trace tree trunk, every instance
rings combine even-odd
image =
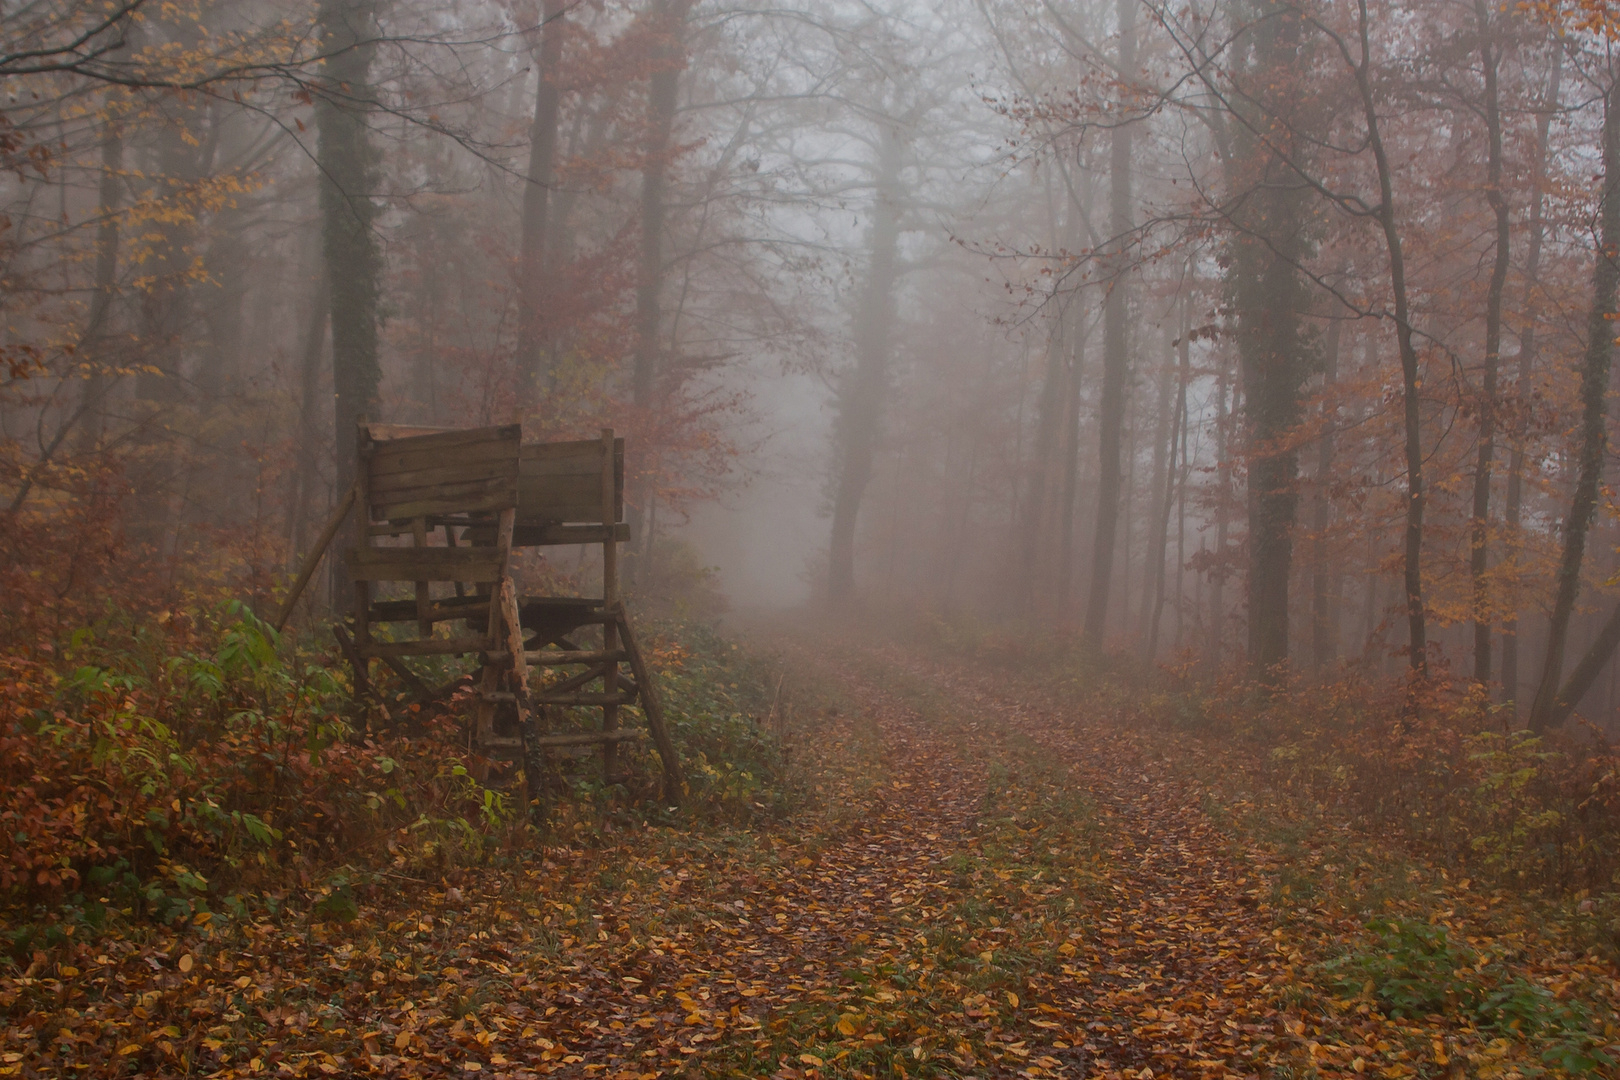
[[[1165,473],[1162,499],[1154,544],[1150,547],[1149,556],[1152,561],[1153,595],[1149,623],[1145,637],[1144,660],[1151,664],[1155,659],[1165,595],[1166,577],[1165,561],[1170,519],[1174,506],[1178,478],[1184,468],[1184,462],[1178,465],[1178,452],[1185,447],[1186,399],[1189,377],[1189,358],[1187,337],[1191,324],[1186,298],[1183,296],[1181,333],[1176,343],[1178,364],[1177,392],[1173,405],[1173,415],[1167,451],[1168,465]]]
[[[302,351],[300,374],[300,405],[298,421],[298,440],[288,528],[290,558],[295,566],[306,550],[305,528],[313,505],[318,470],[319,438],[319,409],[322,360],[326,338],[329,296],[324,276],[317,275]]]
[[[1227,552],[1229,525],[1229,506],[1232,482],[1228,433],[1228,373],[1224,365],[1217,374],[1215,439],[1217,464],[1215,501],[1216,531],[1213,566],[1211,572],[1211,612],[1208,653],[1212,665],[1218,668],[1225,650],[1224,580],[1226,575],[1225,558]]]
[[[664,278],[663,236],[665,227],[665,193],[669,145],[678,98],[678,77],[684,62],[682,31],[693,0],[658,0],[649,14],[654,41],[650,59],[654,66],[649,81],[648,124],[640,193],[641,250],[637,284],[635,323],[636,334],[632,371],[632,402],[638,411],[651,410],[660,351],[661,311],[660,301]],[[641,533],[642,509],[655,496],[638,482],[627,512],[633,536]],[[639,559],[632,558],[625,570],[632,584],[640,577]],[[650,555],[652,538],[649,530],[642,549]]]
[[[648,132],[641,182],[641,248],[637,290],[636,333],[632,383],[632,401],[639,409],[650,406],[659,348],[660,302],[664,268],[662,244],[665,214],[665,190],[669,144],[677,102],[678,78],[683,62],[682,30],[693,0],[658,0],[650,14],[656,36],[651,58],[654,68],[650,77]]]
[[[1172,410],[1176,371],[1174,365],[1161,357],[1154,431],[1152,443],[1152,467],[1148,493],[1147,522],[1144,532],[1144,560],[1136,632],[1138,643],[1146,656],[1146,644],[1158,576],[1162,568],[1165,539],[1158,530],[1162,520],[1166,531],[1170,487],[1167,480],[1175,468],[1173,423],[1177,419]]]
[[[521,228],[521,265],[518,295],[518,338],[515,357],[515,383],[519,404],[528,408],[540,399],[546,344],[545,310],[547,233],[550,192],[555,183],[555,161],[561,94],[557,71],[563,51],[564,17],[569,6],[565,0],[543,0],[538,56],[535,107],[531,123],[529,165],[524,187]]]
[[[1293,436],[1300,420],[1300,391],[1309,368],[1301,315],[1308,305],[1299,266],[1310,252],[1310,189],[1294,175],[1307,151],[1302,127],[1299,52],[1301,22],[1296,13],[1266,0],[1251,4],[1255,17],[1245,34],[1252,57],[1247,75],[1256,86],[1254,116],[1235,129],[1226,165],[1228,215],[1232,225],[1228,277],[1237,318],[1237,342],[1243,385],[1248,486],[1247,662],[1264,678],[1289,660],[1290,581],[1298,502],[1298,455]],[[1266,117],[1282,119],[1265,139],[1254,133],[1266,129]]]
[[[1061,418],[1067,404],[1065,386],[1068,376],[1067,343],[1064,339],[1064,318],[1059,318],[1051,323],[1046,352],[1046,367],[1038,404],[1036,435],[1028,483],[1028,490],[1017,527],[1019,538],[1019,557],[1016,605],[1017,612],[1026,617],[1033,617],[1038,589],[1040,541],[1047,508],[1050,469],[1059,441]]]
[[[323,0],[320,10],[324,63],[322,92],[316,99],[320,207],[322,216],[324,268],[328,287],[334,398],[334,442],[337,492],[346,491],[354,482],[357,470],[357,423],[375,408],[380,377],[377,322],[381,261],[373,226],[379,211],[372,195],[378,184],[378,155],[368,139],[367,114],[371,111],[369,77],[375,47],[378,0]],[[346,599],[348,590],[339,588],[335,596]]]
[[[1552,48],[1552,64],[1546,96],[1538,115],[1531,171],[1532,192],[1525,266],[1526,302],[1517,369],[1517,396],[1520,404],[1515,414],[1515,427],[1504,509],[1505,527],[1516,558],[1521,554],[1522,538],[1520,531],[1529,391],[1535,362],[1537,327],[1539,319],[1539,265],[1545,233],[1544,214],[1547,148],[1551,118],[1559,102],[1563,49],[1555,42]],[[1509,619],[1504,622],[1501,673],[1504,701],[1515,716],[1518,712],[1519,666],[1518,590],[1515,586]]]
[[[1081,393],[1088,328],[1083,310],[1079,310],[1079,300],[1077,296],[1074,303],[1072,334],[1073,340],[1069,355],[1065,393],[1062,497],[1061,495],[1058,584],[1056,607],[1060,619],[1069,619],[1075,558],[1074,547],[1075,515],[1080,467],[1080,445]]]
[[[1313,505],[1311,578],[1312,582],[1312,664],[1318,671],[1331,663],[1336,645],[1335,620],[1337,616],[1337,598],[1329,587],[1334,575],[1328,565],[1326,533],[1330,523],[1332,506],[1329,497],[1329,486],[1335,446],[1336,408],[1332,398],[1336,384],[1338,361],[1342,338],[1342,320],[1335,318],[1330,326],[1324,354],[1323,385],[1324,400],[1322,432],[1318,442]]]
[[[1421,562],[1425,500],[1422,445],[1419,361],[1413,344],[1403,244],[1399,229],[1393,192],[1392,168],[1383,142],[1371,72],[1370,24],[1367,0],[1358,0],[1360,60],[1354,62],[1345,50],[1345,60],[1352,65],[1367,128],[1368,142],[1373,152],[1380,192],[1376,216],[1381,226],[1387,252],[1403,384],[1404,455],[1407,478],[1407,502],[1404,547],[1404,586],[1409,636],[1409,667],[1415,676],[1427,676],[1426,612],[1423,599]]]
[[[104,137],[101,149],[101,174],[99,182],[94,292],[85,329],[81,337],[80,353],[89,368],[81,402],[80,448],[90,452],[98,447],[104,433],[104,399],[114,381],[106,369],[113,366],[108,347],[108,329],[116,287],[120,236],[119,207],[122,188],[124,141],[120,130],[110,126]]]
[[[1109,280],[1105,306],[1103,378],[1099,406],[1098,494],[1091,575],[1083,633],[1089,649],[1101,653],[1106,626],[1109,596],[1114,583],[1114,562],[1121,507],[1121,442],[1129,364],[1128,341],[1129,298],[1126,283],[1128,236],[1133,220],[1131,169],[1133,147],[1132,126],[1118,123],[1110,132],[1110,203]],[[1137,0],[1116,0],[1120,34],[1118,68],[1127,78],[1136,65],[1135,10]]]
[[[1485,336],[1485,360],[1478,408],[1479,438],[1473,488],[1470,568],[1474,614],[1474,680],[1485,685],[1491,681],[1491,616],[1487,585],[1489,509],[1494,450],[1503,294],[1509,266],[1510,244],[1509,207],[1503,190],[1502,135],[1497,79],[1499,58],[1485,0],[1475,0],[1475,10],[1481,37],[1480,52],[1484,77],[1484,106],[1488,140],[1487,199],[1494,213],[1496,229],[1494,261],[1487,294]]]
[[[1593,272],[1593,294],[1584,359],[1579,378],[1582,407],[1577,479],[1563,531],[1564,543],[1557,574],[1543,670],[1530,715],[1531,730],[1542,731],[1554,724],[1561,708],[1573,707],[1559,695],[1569,628],[1580,585],[1580,577],[1588,532],[1598,503],[1606,446],[1605,398],[1609,381],[1613,332],[1610,324],[1620,283],[1620,270],[1615,249],[1620,243],[1620,104],[1613,82],[1605,91],[1602,143],[1603,188],[1600,210],[1600,239]]]
[[[897,277],[901,206],[900,174],[904,149],[900,131],[885,126],[879,151],[870,237],[870,266],[854,324],[856,365],[841,378],[836,401],[837,472],[830,545],[828,595],[835,604],[851,600],[855,594],[854,545],[859,508],[870,480],[888,387],[888,362],[894,310],[894,289]]]

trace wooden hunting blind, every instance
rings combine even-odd
[[[598,440],[523,444],[520,425],[459,430],[362,423],[358,432],[356,485],[332,516],[275,619],[279,630],[351,506],[359,506],[356,544],[344,556],[355,592],[352,639],[339,627],[336,634],[354,669],[356,695],[370,693],[370,661],[382,660],[421,696],[427,694],[421,679],[402,662],[409,657],[475,655],[481,659],[471,743],[488,756],[521,754],[532,801],[537,798],[545,754],[552,748],[601,746],[605,782],[620,782],[617,746],[644,733],[620,725],[620,708],[639,704],[662,761],[664,799],[676,800],[683,782],[656,690],[618,590],[618,544],[630,538],[624,515],[624,441],[605,428]],[[513,547],[602,545],[602,596],[518,596],[509,567]],[[553,711],[569,707],[601,708],[600,730],[552,733]],[[460,624],[447,635],[435,632],[440,623]]]

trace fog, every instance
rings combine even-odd
[[[1204,671],[1468,679],[1538,728],[1616,713],[1620,591],[1607,450],[1614,273],[1597,253],[1620,241],[1613,68],[1602,18],[1552,27],[1542,13],[1468,2],[1251,0],[753,4],[702,0],[356,0],[91,4],[5,3],[0,126],[1,488],[13,561],[47,550],[58,595],[94,585],[74,551],[112,552],[157,574],[155,589],[236,591],[271,611],[354,479],[360,421],[461,429],[518,422],[529,442],[591,438],[611,426],[626,442],[626,589],[649,609],[711,619],[730,609],[817,609],[840,617],[1047,628],[1101,654]],[[336,564],[317,581],[300,619],[342,613],[347,589]],[[556,552],[548,565],[589,585],[588,556]]]

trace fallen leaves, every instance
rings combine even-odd
[[[1369,998],[1340,998],[1318,984],[1320,964],[1363,932],[1346,910],[1306,907],[1282,887],[1291,865],[1270,845],[1220,823],[1198,775],[1171,767],[1141,733],[1040,702],[1007,698],[993,681],[891,650],[859,658],[827,648],[812,660],[843,697],[794,733],[802,783],[819,792],[813,808],[777,831],[722,827],[687,833],[652,827],[615,832],[598,847],[555,845],[440,880],[367,895],[349,924],[290,908],[142,936],[67,943],[0,981],[0,1075],[154,1075],[188,1070],[223,1077],[359,1075],[642,1078],[707,1073],[807,1079],[838,1076],[1205,1077],[1313,1070],[1320,1076],[1417,1076],[1461,1062],[1479,1075],[1503,1075],[1528,1064],[1526,1047],[1443,1015],[1394,1020]],[[1524,927],[1512,962],[1555,995],[1582,993],[1615,973],[1591,961],[1553,960]],[[1506,941],[1473,935],[1471,949],[1507,957]],[[1347,854],[1319,854],[1311,873],[1325,879]]]

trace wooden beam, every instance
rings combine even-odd
[[[327,521],[314,547],[307,556],[294,583],[272,623],[278,633],[283,629],[296,603],[312,576],[326,550],[331,543],[347,514],[355,503],[357,492],[356,487],[350,487]]]
[[[666,726],[660,698],[630,625],[627,613],[621,604],[615,608],[620,633],[639,692],[642,709],[660,755],[664,771],[664,799],[671,804],[678,804],[685,786],[685,781],[675,747]]]
[[[487,638],[456,638],[452,639],[434,639],[398,642],[371,642],[357,645],[363,655],[378,657],[390,656],[399,657],[439,655],[459,655],[483,652],[488,649]]]
[[[542,692],[532,695],[535,704],[565,706],[594,706],[601,707],[633,704],[636,699],[634,695],[626,694],[587,693],[551,694]]]
[[[636,740],[644,737],[644,733],[638,729],[623,729],[613,732],[597,732],[563,733],[540,736],[536,741],[539,746],[552,747],[605,744]]]

